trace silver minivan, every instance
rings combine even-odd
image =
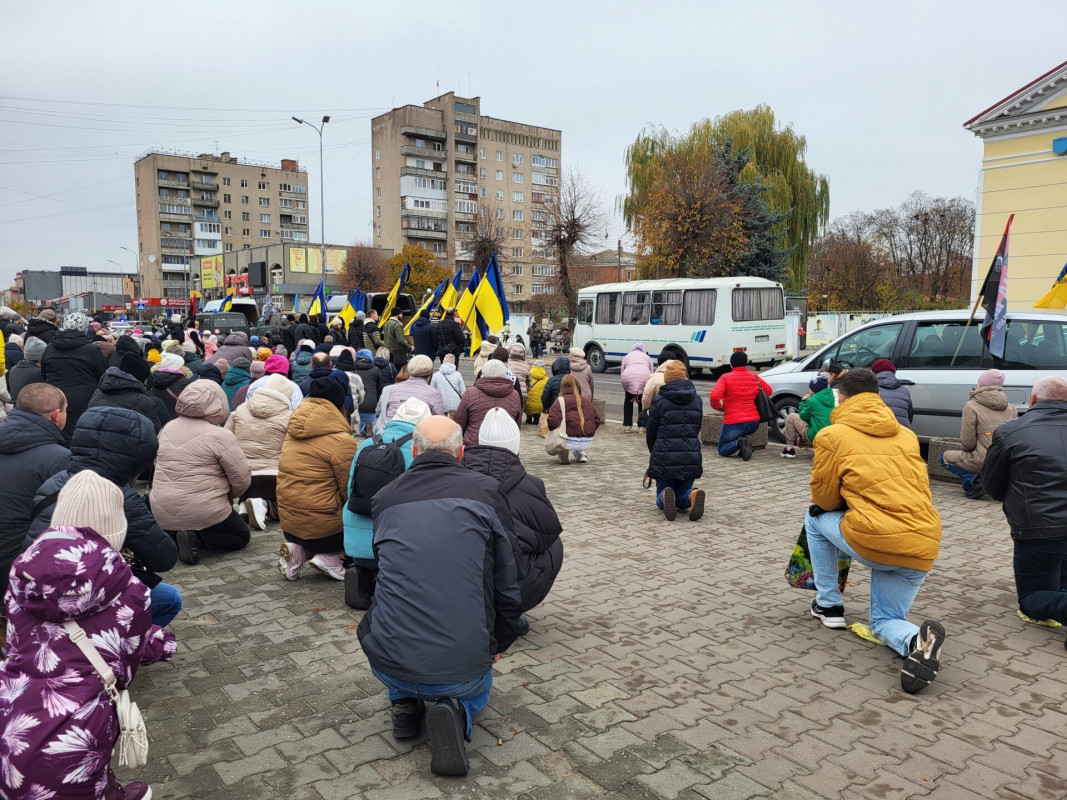
[[[770,432],[783,440],[785,416],[794,411],[808,390],[808,383],[826,363],[836,361],[853,368],[868,367],[879,358],[889,358],[897,368],[896,376],[910,389],[914,409],[913,429],[922,442],[934,437],[959,437],[963,406],[981,371],[995,366],[1006,372],[1005,391],[1021,413],[1027,409],[1032,385],[1043,376],[1067,373],[1067,315],[1030,311],[1009,312],[1004,358],[997,363],[983,349],[980,333],[981,311],[968,328],[969,310],[905,313],[870,322],[812,353],[760,373],[773,389],[772,399],[778,412],[777,427]]]

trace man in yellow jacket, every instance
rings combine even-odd
[[[906,659],[901,671],[901,687],[910,694],[922,690],[936,678],[945,631],[941,624],[927,619],[918,627],[906,619],[908,611],[938,552],[941,529],[940,518],[933,507],[928,476],[915,434],[898,423],[895,416],[879,397],[877,379],[869,369],[854,369],[840,376],[833,387],[839,403],[830,416],[831,424],[820,432],[810,483],[813,504],[805,521],[816,590],[810,613],[831,628],[846,628],[842,595],[838,585],[838,558],[848,556],[871,568],[870,627],[874,634]]]

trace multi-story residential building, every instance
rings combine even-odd
[[[464,245],[480,226],[488,226],[503,243],[497,252],[509,301],[520,304],[534,295],[556,292],[555,266],[545,256],[546,242],[537,234],[549,225],[548,211],[559,194],[561,137],[559,130],[481,116],[480,98],[464,98],[448,92],[419,106],[406,105],[372,119],[372,173],[373,245],[398,251],[406,244],[424,246],[451,268],[462,267],[468,277],[476,266]]]
[[[308,242],[307,175],[296,160],[285,159],[277,166],[241,160],[227,153],[193,155],[153,151],[137,159],[135,169],[141,294],[145,297],[185,298],[192,287],[189,271],[192,259],[274,243],[304,243]]]

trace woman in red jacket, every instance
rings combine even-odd
[[[711,408],[724,411],[724,420],[718,443],[718,451],[721,456],[728,457],[739,451],[744,461],[751,459],[752,449],[748,437],[757,431],[760,423],[755,403],[757,392],[761,390],[769,395],[773,390],[766,382],[748,368],[747,354],[741,350],[732,354],[730,359],[731,371],[718,379],[709,397]]]
[[[570,453],[575,454],[575,463],[585,463],[587,459],[586,452],[591,445],[596,430],[602,422],[589,399],[581,395],[578,381],[570,374],[563,378],[557,400],[550,408],[543,409],[549,413],[548,425],[550,429],[554,429],[565,423],[568,441],[567,448],[559,455],[560,463],[568,465]]]

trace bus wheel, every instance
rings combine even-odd
[[[607,366],[605,354],[599,345],[589,345],[586,349],[586,358],[592,372],[597,373],[602,373],[606,371]]]

